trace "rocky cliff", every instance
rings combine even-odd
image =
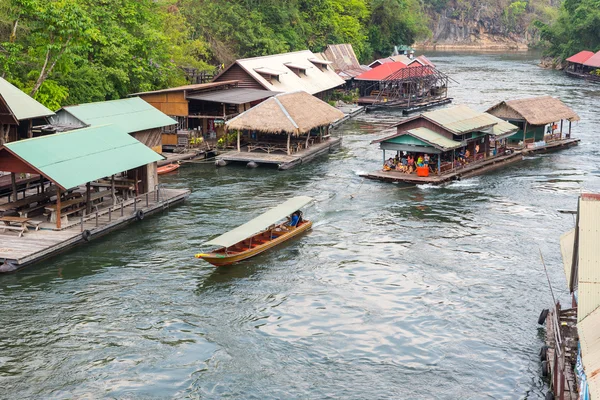
[[[420,47],[438,49],[466,49],[489,50],[527,50],[536,39],[535,32],[531,30],[531,21],[536,18],[543,19],[548,10],[554,7],[551,0],[536,5],[531,2],[504,0],[451,0],[443,1],[437,3],[436,7],[429,7],[428,11],[432,36],[426,40],[416,43]]]

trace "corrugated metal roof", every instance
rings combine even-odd
[[[428,144],[440,150],[445,151],[460,147],[461,147],[462,143],[447,138],[441,135],[436,132],[424,127],[420,127],[398,133],[379,139],[371,141],[371,144],[385,142],[408,135]]]
[[[237,60],[235,64],[239,65],[244,70],[257,82],[267,90],[279,92],[291,92],[300,90],[305,91],[313,95],[342,85],[346,82],[337,75],[333,69],[321,60],[320,60],[309,50],[301,51],[251,58]],[[291,72],[285,67],[284,63],[292,63],[307,67],[306,74],[301,77]],[[269,81],[255,70],[260,68],[268,74],[272,71],[280,73],[278,79]],[[315,62],[323,65],[319,68],[312,68]],[[231,68],[230,65],[221,75]],[[281,74],[281,70],[290,72]]]
[[[289,63],[285,63],[284,65],[289,68],[305,71],[309,68],[314,68],[314,66],[310,66],[302,65],[291,62]]]
[[[598,51],[592,56],[586,60],[583,64],[583,65],[591,67],[600,68],[600,51]]]
[[[63,107],[59,112],[66,112],[72,115],[83,123],[89,126],[96,126],[110,124],[114,124],[129,133],[158,128],[177,124],[177,121],[169,117],[145,101],[138,97],[133,98],[93,103]]]
[[[184,91],[192,91],[212,88],[234,84],[240,82],[236,80],[229,80],[231,81],[214,82],[198,84],[187,85],[146,92],[141,92],[128,95],[131,97],[140,95],[155,94]]]
[[[249,89],[235,88],[226,90],[216,91],[197,94],[192,94],[187,96],[188,99],[208,101],[229,104],[243,104],[268,98],[278,94],[277,92],[255,89]]]
[[[578,261],[578,321],[580,321],[600,306],[600,223],[600,200],[582,195],[579,201]]]
[[[101,126],[79,129],[66,132],[13,142],[5,144],[6,149],[39,171],[64,189],[72,188],[88,182],[142,166],[164,158],[143,144],[115,125]]]
[[[586,376],[591,399],[600,399],[600,310],[598,307],[582,321],[579,322],[577,326],[581,348],[582,362]]]
[[[362,69],[351,44],[337,44],[335,45],[328,45],[324,51],[320,56],[331,63],[336,72],[358,70]]]
[[[591,51],[584,50],[566,59],[567,62],[571,62],[575,63],[582,64],[595,54]]]
[[[562,256],[564,269],[568,288],[570,286],[570,282],[572,266],[573,262],[572,261],[574,248],[575,230],[574,228],[560,236],[560,242],[561,252]]]
[[[406,64],[399,62],[390,62],[378,66],[355,77],[355,80],[374,81],[380,81],[384,80],[388,77],[396,72],[401,69],[406,68]]]
[[[457,134],[461,134],[481,129],[484,129],[493,125],[498,122],[492,120],[484,113],[476,111],[464,105],[452,107],[423,113],[422,115]]]
[[[270,68],[261,67],[259,68],[254,68],[254,71],[260,74],[264,74],[274,76],[280,76],[280,75],[288,73],[288,71],[281,71]]]
[[[4,100],[17,120],[24,120],[49,116],[54,115],[54,112],[53,112],[22,91],[4,79],[0,77],[0,95]]]
[[[461,147],[462,143],[447,138],[425,127],[412,129],[407,131],[408,132],[416,137],[429,143],[445,151],[460,147]]]

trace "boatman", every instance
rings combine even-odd
[[[299,221],[299,211],[295,211],[289,218],[288,226],[292,227],[296,227]]]

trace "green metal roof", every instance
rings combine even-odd
[[[423,113],[422,115],[456,134],[461,134],[480,129],[485,129],[495,124],[497,122],[490,119],[486,113],[476,111],[464,105],[457,106],[433,111]]]
[[[143,130],[159,128],[177,124],[177,121],[169,117],[145,101],[138,97],[131,98],[63,107],[59,112],[66,112],[72,115],[83,123],[89,126],[96,126],[110,124],[117,125],[128,133],[138,132]]]
[[[11,152],[24,161],[32,166],[64,189],[72,188],[88,182],[142,166],[164,158],[125,132],[117,126],[111,125],[101,126],[79,129],[66,132],[8,143],[4,146]]]
[[[54,115],[54,112],[53,112],[22,91],[4,79],[0,77],[0,95],[4,100],[17,120],[24,120]]]
[[[462,146],[462,143],[447,138],[440,134],[429,129],[424,127],[412,129],[407,131],[411,135],[435,147],[445,151],[460,147]]]
[[[496,139],[502,139],[507,137],[511,135],[519,130],[518,126],[514,125],[495,116],[491,114],[485,113],[487,117],[498,123],[492,127],[492,135],[496,137]]]

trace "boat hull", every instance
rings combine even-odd
[[[296,228],[285,233],[276,238],[265,243],[241,252],[233,254],[205,253],[196,255],[197,258],[200,258],[218,267],[228,265],[253,257],[290,239],[299,235],[308,230],[312,227],[312,221],[304,221],[304,223]]]
[[[170,164],[157,168],[157,174],[160,175],[166,174],[174,171],[178,169],[181,166],[178,164]]]

